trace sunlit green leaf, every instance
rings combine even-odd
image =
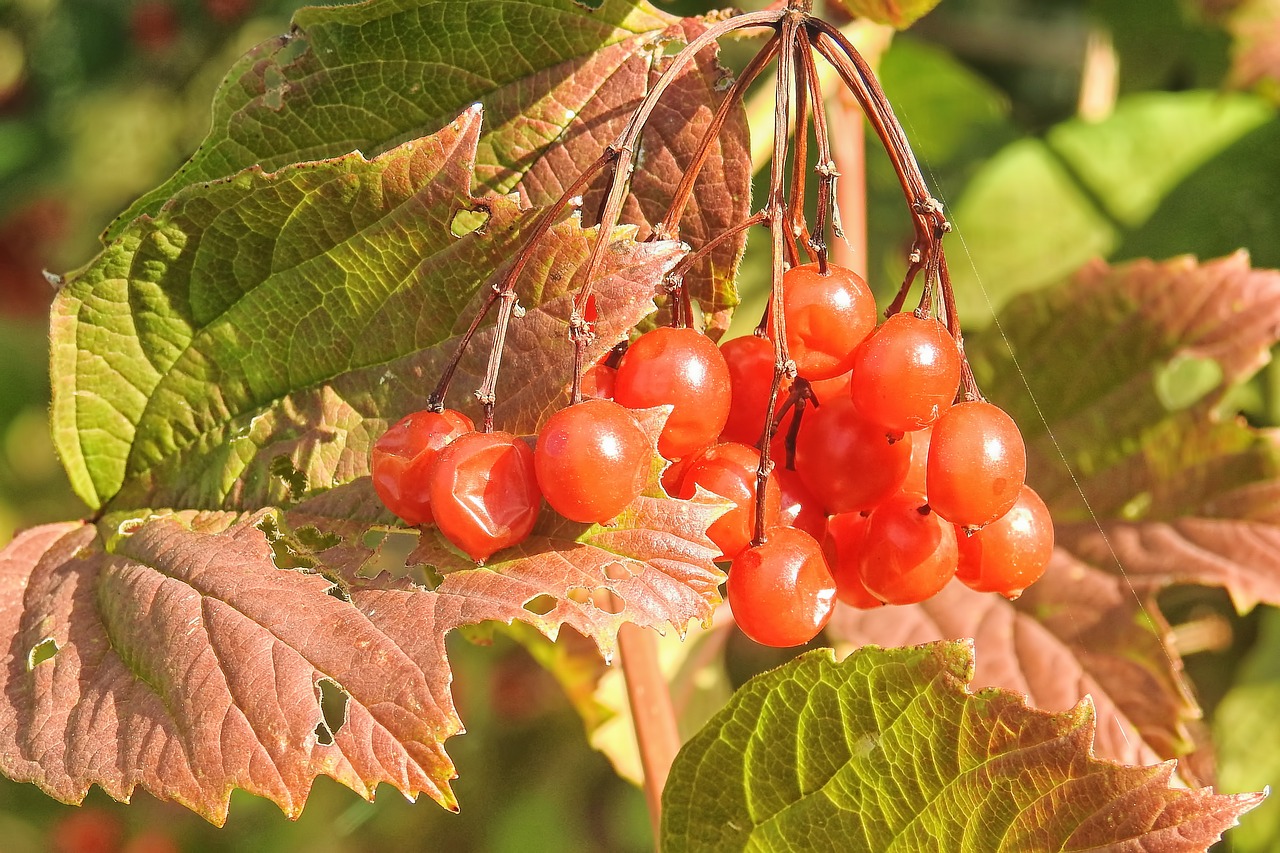
[[[835,849],[993,853],[1051,849],[1102,849],[1127,843],[1173,851],[1202,851],[1262,795],[1230,797],[1168,787],[1172,766],[1122,767],[1092,758],[1094,711],[1087,701],[1060,715],[1027,708],[1022,697],[1001,690],[966,691],[973,672],[972,645],[962,642],[897,649],[862,648],[838,664],[828,649],[809,653],[742,686],[729,704],[678,755],[663,796],[663,849],[769,851]]]

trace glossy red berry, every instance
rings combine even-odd
[[[728,575],[727,595],[736,622],[746,635],[761,645],[788,647],[803,644],[815,638],[830,618],[836,601],[836,588],[818,542],[806,533],[790,528],[778,528],[771,532],[766,542],[746,549],[734,560]]]
[[[533,452],[523,440],[507,432],[470,432],[456,439],[439,453],[428,474],[430,498],[436,522],[442,534],[474,560],[482,562],[498,551],[523,541],[532,531],[541,507],[542,497],[537,482]]]
[[[911,459],[907,475],[901,487],[903,491],[919,492],[927,497],[927,460],[932,437],[932,426],[911,432]]]
[[[775,465],[772,475],[777,479],[781,493],[781,505],[777,523],[781,526],[788,526],[803,530],[821,541],[826,531],[826,516],[820,502],[805,485],[798,474],[779,465]]]
[[[640,494],[648,480],[653,451],[650,441],[631,412],[617,403],[607,400],[593,399],[562,409],[550,417],[539,433],[535,456],[537,482],[548,504],[557,512],[575,522],[598,523],[615,517]]]
[[[775,366],[775,356],[772,342],[768,339],[749,335],[733,339],[720,346],[729,371],[731,394],[730,409],[721,436],[721,440],[756,445],[762,433],[770,396]]]
[[[1053,553],[1054,533],[1052,518],[1045,504],[1031,488],[1024,485],[1014,506],[1003,516],[969,535],[959,533],[959,565],[957,577],[968,586],[980,592],[997,592],[1011,599],[1018,597],[1023,590],[1042,576]]]
[[[677,459],[705,448],[719,436],[727,420],[730,403],[730,386],[728,369],[718,347],[710,339],[693,329],[661,327],[644,334],[631,345],[619,364],[615,385],[615,401],[635,410],[670,404],[673,408],[659,438],[658,450],[666,459]]]
[[[862,581],[860,568],[868,514],[855,512],[832,515],[827,519],[823,549],[836,584],[838,599],[847,605],[860,609],[870,609],[883,606],[885,602],[871,594]]]
[[[955,528],[930,509],[920,493],[900,492],[873,510],[868,518],[862,546],[860,573],[865,588],[875,596],[891,604],[908,604],[922,602],[939,592],[957,572],[958,550]]]
[[[877,310],[874,298],[865,280],[850,270],[830,264],[828,275],[823,275],[815,263],[789,269],[785,274],[783,298],[788,356],[795,361],[799,376],[812,380],[832,378],[852,369],[855,348],[875,329]]]
[[[617,369],[598,363],[589,367],[584,371],[581,379],[580,390],[583,398],[591,398],[612,400],[614,396]]]
[[[830,513],[870,510],[897,491],[905,479],[910,464],[911,452],[910,433],[893,442],[887,437],[884,429],[862,417],[846,396],[826,402],[819,408],[806,411],[797,440],[795,467],[805,484]]]
[[[892,316],[859,346],[855,355],[851,385],[852,401],[864,416],[893,433],[917,430],[929,425],[952,404],[959,386],[961,367],[960,353],[955,341],[942,324],[934,318],[920,318],[911,313],[900,313]]]
[[[934,424],[927,464],[927,493],[930,506],[946,520],[963,527],[980,527],[1000,517],[1013,506],[1024,483],[1026,467],[1025,446],[1016,424],[1002,409],[984,401],[972,401],[954,405]]]
[[[375,490],[385,506],[409,525],[431,524],[433,520],[429,498],[427,472],[439,451],[458,436],[474,430],[474,424],[465,414],[445,408],[442,412],[419,411],[406,416],[391,427],[375,442],[371,455],[371,475]]]
[[[734,507],[715,520],[707,529],[707,536],[722,550],[719,559],[733,559],[749,545],[754,536],[756,506],[755,489],[760,455],[755,449],[741,443],[729,442],[712,446],[693,460],[683,475],[678,496],[683,499],[692,498],[699,486],[734,503]],[[779,514],[781,495],[777,479],[771,474],[766,480],[764,504],[766,529],[776,524]]]

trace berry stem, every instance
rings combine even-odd
[[[514,262],[499,281],[493,285],[480,310],[458,343],[435,388],[428,398],[428,409],[437,412],[441,411],[455,372],[471,341],[491,309],[505,293],[513,290],[520,275],[532,256],[542,237],[548,232],[563,210],[572,200],[579,197],[597,174],[616,158],[617,152],[610,148],[605,150],[564,192],[556,202],[542,211],[531,230]]]
[[[828,250],[827,229],[829,220],[833,235],[837,238],[843,238],[844,234],[838,210],[835,204],[837,179],[841,176],[833,156],[828,126],[826,106],[821,89],[821,84],[810,44],[806,42],[800,49],[801,67],[807,83],[813,105],[813,122],[818,154],[815,170],[818,175],[818,187],[817,210],[813,235],[809,240],[811,249],[816,255],[820,270],[825,275],[828,271]],[[860,133],[861,115],[857,124]]]
[[[842,130],[832,141],[832,160],[843,164],[843,170],[831,178],[834,196],[832,229],[835,239],[831,244],[831,252],[836,263],[854,271],[865,280],[869,280],[868,261],[865,138],[866,121],[853,96],[842,86],[831,97],[828,108],[834,121]]]
[[[767,452],[776,427],[774,412],[783,378],[794,376],[795,368],[789,357],[786,340],[784,286],[785,261],[784,254],[788,248],[785,193],[784,186],[790,119],[790,98],[798,34],[806,17],[802,10],[789,8],[783,18],[775,90],[774,149],[771,165],[770,184],[767,206],[772,242],[772,275],[770,300],[775,310],[767,312],[771,319],[771,334],[775,356],[775,366],[765,418],[760,457],[756,478],[756,512],[752,545],[759,545],[765,541],[765,502],[758,497],[765,494],[767,479],[773,464]]]
[[[688,291],[684,284],[684,277],[695,264],[713,251],[724,242],[747,230],[768,220],[767,212],[762,210],[727,228],[695,250],[685,255],[665,277],[666,289],[672,297],[671,325],[675,327],[686,327],[691,321],[691,308]]]
[[[634,166],[634,160],[641,134],[661,96],[700,51],[723,35],[737,30],[776,25],[786,12],[762,11],[733,17],[714,25],[692,41],[676,55],[630,117],[627,125],[611,148],[617,152],[614,170],[601,211],[597,236],[583,274],[583,280],[575,297],[570,318],[570,336],[575,346],[574,373],[571,394],[571,401],[579,401],[581,372],[585,349],[591,337],[584,315],[609,237],[619,222]]]
[[[789,232],[788,239],[795,247],[796,258],[791,265],[799,265],[799,249],[802,245],[812,258],[814,253],[813,238],[808,229],[805,211],[808,154],[809,96],[810,89],[806,66],[803,62],[803,56],[808,53],[807,44],[796,38],[793,63],[794,82],[795,112],[791,157],[792,165],[790,192],[788,203]]]
[[[710,153],[714,141],[718,136],[735,102],[742,99],[746,90],[775,55],[778,49],[779,37],[775,33],[741,72],[725,95],[702,139],[697,154],[684,173],[675,191],[667,213],[654,230],[653,239],[675,239],[687,204],[691,198],[696,180]]]
[[[672,764],[681,744],[668,685],[660,667],[656,640],[651,632],[633,623],[623,623],[618,632],[618,655],[625,680],[634,729],[644,775],[644,790],[655,838],[659,835],[661,820],[661,796]]]
[[[493,429],[493,412],[496,400],[496,385],[509,322],[516,306],[516,294],[514,289],[508,288],[499,295],[499,308],[495,323],[495,334],[483,383],[475,393],[482,406],[484,414],[481,432],[490,433]]]

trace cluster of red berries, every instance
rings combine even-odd
[[[411,413],[375,443],[372,461],[374,486],[387,507],[411,525],[435,523],[450,541],[478,562],[530,535],[544,499],[553,510],[574,521],[600,524],[616,517],[642,492],[652,468],[652,444],[630,410],[671,406],[656,448],[671,463],[662,482],[672,496],[689,500],[701,488],[734,504],[706,532],[730,563],[728,596],[740,628],[758,642],[782,647],[808,642],[825,626],[838,599],[858,608],[920,602],[939,592],[954,575],[975,589],[1015,596],[1042,573],[1052,550],[1052,524],[1043,502],[1025,484],[1025,450],[1017,427],[1005,412],[981,400],[955,403],[961,380],[961,353],[955,341],[939,320],[910,313],[895,314],[877,328],[875,300],[862,278],[840,267],[808,265],[787,270],[783,292],[787,350],[798,374],[779,409],[808,414],[777,432],[768,449],[774,464],[764,483],[762,516],[756,505],[760,447],[775,376],[775,346],[763,336],[737,338],[720,347],[693,329],[661,327],[636,338],[617,363],[594,364],[582,377],[583,402],[558,411],[544,425],[533,446],[508,432],[477,432],[468,417],[453,411]],[[754,544],[758,515],[764,519],[765,541]]]

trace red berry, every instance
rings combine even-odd
[[[693,329],[660,327],[641,336],[629,348],[619,364],[615,387],[615,400],[632,410],[671,404],[673,409],[659,438],[658,450],[665,458],[676,459],[707,447],[721,432],[727,419],[730,403],[730,386],[728,369],[718,347],[710,339]]]
[[[911,432],[911,459],[907,475],[901,487],[902,491],[912,491],[927,495],[927,461],[932,435],[932,426]]]
[[[877,311],[874,297],[864,280],[850,270],[830,264],[828,275],[822,275],[816,263],[789,269],[784,276],[784,306],[788,356],[795,361],[800,377],[812,380],[832,378],[852,369],[855,348],[875,329]]]
[[[860,609],[870,609],[882,606],[886,603],[870,593],[861,579],[860,566],[867,523],[868,514],[854,512],[833,515],[827,519],[823,549],[836,584],[838,599],[848,605]]]
[[[479,563],[498,551],[523,541],[531,532],[540,510],[542,498],[537,482],[533,452],[523,440],[507,432],[478,433],[472,432],[457,438],[439,453],[428,474],[431,506],[439,529],[452,543]]]
[[[736,622],[746,635],[761,645],[787,647],[808,643],[823,629],[834,610],[836,588],[818,542],[805,532],[789,528],[779,528],[770,532],[767,542],[746,549],[733,562],[728,576],[727,595]]]
[[[822,407],[806,411],[797,440],[795,467],[805,484],[830,513],[870,510],[897,491],[905,479],[910,464],[911,450],[910,434],[891,442],[883,428],[863,418],[857,411],[848,397],[823,402]]]
[[[900,492],[873,510],[868,518],[862,548],[860,574],[867,591],[890,604],[908,604],[921,602],[938,593],[957,572],[958,550],[955,528],[930,509],[920,493]]]
[[[1003,516],[969,535],[959,534],[959,567],[956,575],[967,585],[980,592],[997,592],[1011,599],[1015,598],[1042,575],[1053,553],[1054,533],[1052,518],[1045,504],[1031,488],[1024,485],[1014,506]]]
[[[574,521],[589,523],[603,522],[615,517],[639,495],[647,482],[653,450],[648,438],[630,411],[615,402],[595,399],[562,409],[551,416],[539,433],[535,456],[537,482],[545,499],[556,512]]]
[[[684,473],[678,495],[682,499],[693,498],[697,485],[721,497],[734,502],[735,506],[715,520],[707,529],[707,536],[722,550],[719,559],[734,559],[754,538],[756,503],[755,492],[757,471],[760,459],[758,451],[744,444],[731,442],[714,445],[696,458]],[[777,480],[772,474],[767,479],[764,498],[766,530],[777,522],[782,498]]]
[[[474,430],[474,424],[465,414],[445,408],[442,412],[419,411],[405,417],[391,427],[375,442],[371,455],[371,471],[374,488],[385,506],[409,525],[432,524],[427,473],[439,451],[459,436]]]
[[[1026,466],[1025,446],[1016,424],[1002,409],[983,401],[972,401],[954,405],[934,425],[927,464],[927,493],[930,506],[945,519],[963,527],[980,527],[1000,517],[1013,506],[1024,483]]]
[[[598,363],[589,367],[584,371],[581,379],[580,388],[583,398],[591,398],[613,400],[614,394],[617,369]]]
[[[766,338],[750,336],[731,339],[720,347],[729,371],[731,394],[730,408],[725,426],[721,434],[721,439],[755,446],[762,434],[771,391],[775,365],[775,356],[772,342]],[[785,385],[780,391],[785,394]]]
[[[821,504],[803,482],[798,474],[779,465],[775,465],[772,475],[777,478],[781,493],[781,505],[778,521],[778,525],[792,527],[803,530],[818,539],[825,535],[827,519]]]
[[[892,316],[859,346],[855,356],[851,388],[853,402],[864,416],[894,433],[917,430],[930,424],[951,405],[958,389],[961,370],[960,353],[955,341],[942,324],[934,318],[920,318],[910,313],[900,313]]]

